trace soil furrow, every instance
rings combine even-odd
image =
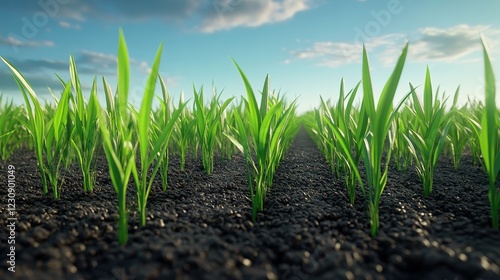
[[[154,186],[148,202],[148,225],[143,228],[139,228],[134,187],[130,184],[128,194],[130,217],[129,244],[120,247],[116,239],[117,206],[115,193],[108,176],[105,157],[97,157],[98,174],[96,190],[92,193],[84,193],[80,173],[76,167],[68,168],[60,201],[42,195],[35,158],[30,150],[19,150],[8,161],[0,161],[0,182],[7,183],[7,165],[16,166],[16,240],[15,249],[16,273],[7,272],[8,210],[5,202],[0,205],[0,242],[2,256],[0,279],[319,279],[500,279],[500,232],[491,229],[487,193],[487,179],[481,168],[473,165],[470,156],[465,155],[457,171],[446,157],[438,164],[433,194],[424,198],[420,181],[413,170],[402,172],[391,166],[388,184],[381,201],[380,212],[381,226],[379,236],[371,238],[364,200],[358,190],[355,206],[349,205],[343,181],[335,177],[330,168],[305,131],[301,129],[278,169],[272,188],[267,195],[264,212],[259,214],[256,223],[251,223],[251,204],[242,157],[237,155],[229,161],[217,157],[213,175],[207,176],[201,166],[201,159],[189,159],[185,171],[180,171],[178,159],[172,156],[169,174],[169,188],[163,193],[159,180]],[[0,196],[6,202],[7,192],[2,186]]]

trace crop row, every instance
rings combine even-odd
[[[106,103],[103,108],[99,102],[96,78],[93,82],[88,100],[85,99],[74,58],[70,57],[69,65],[70,81],[59,80],[65,88],[59,98],[53,93],[54,102],[42,105],[29,83],[21,73],[5,59],[1,58],[11,71],[24,97],[25,106],[14,106],[12,102],[3,104],[0,98],[0,146],[2,160],[8,158],[14,150],[24,145],[35,151],[44,194],[48,194],[51,188],[54,199],[59,199],[64,181],[61,171],[71,163],[78,162],[83,176],[83,188],[87,191],[92,191],[96,180],[95,155],[104,153],[108,163],[110,177],[118,198],[119,219],[118,226],[118,236],[120,244],[126,244],[128,237],[127,204],[127,186],[132,179],[137,189],[137,202],[141,227],[146,225],[147,201],[156,178],[160,177],[163,191],[167,191],[169,156],[174,153],[180,157],[180,169],[183,170],[188,153],[196,157],[201,154],[201,160],[208,175],[213,172],[215,152],[229,158],[238,149],[244,155],[254,220],[258,211],[263,211],[265,195],[272,185],[274,174],[298,128],[295,113],[295,102],[289,104],[278,94],[269,91],[269,77],[266,78],[259,104],[254,92],[241,68],[235,63],[244,83],[247,94],[238,105],[230,106],[233,98],[223,101],[213,88],[212,98],[206,105],[203,89],[195,90],[191,110],[182,96],[177,104],[173,102],[159,73],[162,45],[158,49],[144,93],[140,108],[136,108],[128,102],[130,73],[128,51],[123,34],[120,30],[117,65],[117,87],[114,94],[106,78],[102,79]],[[161,96],[155,96],[155,88],[159,83],[161,88]],[[159,102],[158,108],[154,108],[153,102],[156,97]]]
[[[410,83],[408,92],[394,109],[393,102],[408,50],[408,44],[404,49],[392,74],[385,85],[377,105],[375,107],[367,53],[363,52],[362,81],[346,94],[342,82],[338,99],[334,105],[322,99],[320,107],[304,116],[307,128],[338,178],[344,179],[350,203],[354,204],[358,185],[368,202],[368,209],[372,235],[377,235],[379,227],[379,203],[387,182],[388,168],[392,155],[398,169],[405,170],[413,166],[422,182],[424,196],[428,196],[432,193],[435,168],[440,156],[444,151],[451,157],[454,167],[458,167],[464,149],[468,148],[476,162],[482,164],[488,174],[489,182],[488,196],[491,207],[492,226],[498,230],[499,221],[500,192],[495,183],[500,171],[500,115],[495,104],[495,81],[487,51],[483,43],[483,51],[485,67],[485,103],[471,101],[458,108],[459,89],[456,90],[453,101],[448,110],[446,95],[433,91],[429,69],[426,70],[422,98],[418,94],[419,90]],[[363,94],[359,108],[353,105],[361,85]],[[364,164],[366,178],[362,178],[358,168]]]
[[[27,146],[35,152],[44,195],[51,190],[54,198],[59,200],[64,179],[61,170],[76,161],[81,169],[84,191],[92,191],[96,180],[95,156],[104,153],[108,163],[110,177],[118,198],[119,219],[118,224],[118,237],[121,244],[126,244],[128,237],[127,204],[127,186],[132,180],[137,190],[137,204],[141,227],[146,224],[147,202],[153,185],[159,177],[163,191],[168,189],[169,156],[175,155],[180,158],[180,169],[184,170],[187,156],[200,158],[208,176],[213,172],[215,153],[230,159],[235,152],[243,154],[252,204],[252,216],[255,221],[258,212],[263,210],[266,195],[272,186],[274,174],[300,126],[304,124],[338,178],[344,179],[350,203],[354,204],[357,187],[366,198],[372,235],[376,235],[379,228],[379,205],[387,180],[389,163],[392,159],[401,171],[413,167],[421,179],[425,197],[432,193],[434,172],[439,156],[444,153],[448,154],[457,169],[464,150],[469,150],[477,164],[482,164],[489,177],[489,196],[493,228],[499,228],[500,191],[495,187],[500,170],[500,115],[495,104],[495,82],[491,65],[486,49],[483,44],[485,69],[485,103],[470,100],[466,105],[458,106],[459,88],[455,93],[451,107],[445,95],[433,90],[430,71],[427,67],[421,97],[418,88],[410,84],[406,96],[394,107],[394,99],[408,51],[408,44],[405,47],[376,104],[372,86],[367,52],[363,49],[362,80],[347,94],[342,81],[338,99],[335,103],[322,99],[319,108],[296,118],[296,100],[288,104],[283,96],[269,90],[269,77],[266,77],[259,101],[242,69],[234,62],[247,92],[236,105],[233,98],[221,100],[222,96],[212,87],[211,99],[206,103],[203,88],[193,88],[193,100],[184,100],[183,94],[176,103],[170,97],[163,79],[159,75],[162,45],[158,49],[139,109],[133,106],[128,101],[130,73],[128,52],[124,37],[120,30],[118,49],[117,86],[114,92],[106,79],[102,78],[105,105],[101,106],[98,96],[97,78],[93,82],[87,100],[83,91],[75,61],[70,56],[69,65],[70,81],[59,80],[65,88],[58,98],[53,94],[54,102],[42,105],[29,83],[19,71],[5,59],[1,58],[11,71],[25,101],[24,107],[0,100],[0,156],[4,161],[20,146]],[[361,106],[354,105],[361,90]],[[159,83],[161,95],[155,95],[155,89]],[[153,106],[155,97],[159,105]],[[363,164],[365,173],[359,172]]]

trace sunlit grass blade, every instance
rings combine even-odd
[[[184,94],[181,94],[177,108],[183,107],[181,114],[176,123],[173,134],[174,141],[175,141],[180,158],[180,170],[184,172],[189,145],[195,136],[193,128],[196,124],[195,120],[192,114],[191,115],[186,106],[187,102],[188,101],[184,101]]]
[[[53,195],[55,199],[60,198],[60,179],[60,168],[65,164],[68,157],[68,149],[70,145],[71,138],[73,131],[73,126],[71,118],[69,114],[69,105],[71,94],[71,84],[69,81],[66,85],[60,100],[56,101],[57,105],[52,119],[47,124],[47,131],[45,137],[45,147],[44,147],[47,164],[46,165],[46,173],[53,190]]]
[[[496,181],[500,171],[500,149],[499,136],[498,111],[496,105],[496,90],[494,74],[488,53],[483,39],[482,42],[484,60],[485,92],[484,108],[481,119],[480,130],[476,131],[478,135],[481,152],[485,168],[488,174],[489,184],[489,190],[488,194],[491,210],[492,227],[498,230],[499,226],[500,189],[499,191],[496,187]]]
[[[35,154],[37,159],[39,173],[41,178],[43,193],[48,194],[48,184],[45,172],[45,164],[43,158],[43,153],[46,129],[45,126],[44,112],[35,92],[34,91],[31,86],[25,78],[12,64],[2,57],[0,55],[0,58],[9,68],[23,96],[25,103],[27,115],[27,119],[25,125],[31,136],[35,150]]]
[[[148,171],[151,166],[157,157],[159,151],[150,151],[151,147],[150,140],[150,129],[152,105],[154,97],[154,92],[158,76],[161,57],[161,53],[163,44],[161,44],[157,52],[146,86],[137,120],[137,133],[140,161],[139,174],[136,173],[134,168],[133,173],[137,190],[138,211],[140,218],[140,225],[145,227],[146,221],[146,207],[147,201],[151,188],[154,179],[159,167],[159,160],[156,161],[156,165],[148,181]],[[166,148],[167,145],[161,145]],[[156,143],[151,143],[155,146]]]
[[[450,119],[454,119],[450,122],[450,126],[447,137],[447,144],[446,144],[448,152],[450,155],[455,169],[458,169],[463,152],[466,146],[469,141],[472,130],[467,119],[469,118],[468,113],[467,105],[465,105],[460,108],[458,108],[459,93],[460,87],[458,87],[454,95],[453,103],[450,110]]]
[[[438,93],[434,98],[429,68],[427,68],[425,77],[423,99],[423,105],[417,94],[415,89],[410,83],[411,92],[413,101],[410,108],[413,120],[408,131],[408,135],[404,135],[408,140],[408,144],[416,164],[415,166],[417,173],[422,181],[424,194],[427,197],[432,191],[434,174],[438,159],[444,146],[450,125],[450,115],[445,112],[445,99],[442,103],[438,98]]]
[[[117,63],[118,74],[118,78],[117,93],[119,97],[118,100],[118,108],[117,112],[123,117],[124,117],[128,114],[127,110],[128,106],[128,100],[130,77],[130,67],[128,51],[124,35],[122,30],[120,28],[119,35],[119,47]]]
[[[159,98],[160,105],[156,113],[156,118],[154,121],[155,123],[152,136],[153,137],[152,142],[156,142],[159,137],[164,126],[166,126],[172,118],[171,100],[164,80],[159,75],[159,80],[161,88],[162,93],[161,98]],[[162,183],[162,187],[163,191],[166,191],[168,186],[169,153],[168,151],[169,147],[169,143],[168,139],[164,142],[165,150],[160,154],[158,156],[159,171]]]
[[[230,135],[225,135],[244,153],[252,204],[252,218],[255,222],[257,213],[263,211],[266,194],[272,184],[273,176],[285,150],[293,138],[295,130],[292,124],[291,119],[295,117],[295,101],[286,107],[284,100],[277,98],[270,102],[269,81],[269,76],[266,76],[262,93],[260,107],[258,106],[254,92],[246,76],[237,63],[233,59],[233,62],[237,68],[244,83],[248,97],[243,99],[245,106],[244,116],[245,122],[243,124],[243,117],[239,116],[236,117],[238,139]]]
[[[103,77],[103,81],[107,104],[108,111],[103,111],[98,103],[98,98],[94,100],[99,111],[99,125],[102,134],[105,154],[107,159],[110,177],[118,198],[118,210],[119,214],[118,229],[118,239],[120,244],[126,244],[128,239],[128,223],[126,199],[127,186],[132,172],[136,173],[135,152],[136,148],[133,144],[133,135],[130,124],[128,110],[129,63],[128,54],[123,33],[120,29],[119,37],[118,52],[118,82],[116,98],[119,100],[115,101],[108,83]]]
[[[367,178],[368,194],[368,208],[370,217],[371,231],[372,236],[377,235],[379,227],[379,210],[380,198],[387,182],[388,165],[391,157],[392,143],[393,137],[389,137],[390,141],[386,156],[386,161],[385,166],[382,161],[384,150],[394,114],[393,107],[393,102],[408,50],[408,44],[406,44],[398,60],[395,68],[389,79],[386,83],[382,91],[376,109],[374,103],[374,99],[367,53],[365,47],[363,50],[362,80],[364,93],[361,111],[365,111],[364,112],[369,124],[369,133],[364,140],[365,144],[363,155]]]
[[[80,81],[78,75],[76,64],[74,59],[71,55],[70,60],[70,76],[75,95],[71,95],[72,109],[71,115],[75,126],[74,136],[71,142],[76,153],[79,165],[82,172],[84,191],[93,191],[96,175],[93,166],[94,155],[100,145],[98,122],[98,110],[94,101],[97,97],[97,85],[96,78],[94,78],[91,89],[89,102],[87,103],[84,98]]]
[[[14,104],[12,99],[4,103],[3,100],[3,95],[0,94],[0,159],[7,160],[13,153],[17,149],[24,145],[29,134],[25,133],[27,132],[23,124],[26,122],[23,107],[14,105]]]
[[[179,108],[173,112],[171,118],[164,123],[160,123],[163,125],[152,134],[157,133],[157,137],[151,137],[152,133],[151,125],[152,119],[152,105],[154,97],[154,92],[159,74],[159,68],[163,43],[159,48],[156,55],[144,94],[140,110],[137,117],[138,141],[140,160],[139,175],[133,169],[133,173],[136,184],[137,191],[138,209],[140,217],[140,226],[146,226],[146,208],[147,202],[153,183],[161,165],[161,162],[168,147],[168,140],[172,134],[173,128],[183,108]],[[152,169],[151,175],[147,172]]]
[[[234,98],[230,98],[221,104],[220,102],[221,94],[218,95],[213,87],[213,95],[209,106],[204,105],[203,87],[198,92],[193,86],[194,96],[194,105],[193,110],[196,121],[196,129],[201,142],[202,156],[202,163],[208,175],[212,174],[214,163],[214,151],[216,142],[221,133],[221,117],[224,111]]]

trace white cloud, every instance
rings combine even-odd
[[[202,26],[198,29],[203,32],[209,33],[221,30],[226,30],[238,27],[255,27],[267,24],[284,21],[290,19],[296,14],[309,9],[309,0],[272,0],[274,1],[262,0],[245,1],[239,0],[214,0],[214,8],[208,9],[206,15],[202,21]]]
[[[20,12],[25,15],[40,12],[45,12],[51,17],[65,20],[69,19],[82,22],[92,19],[107,20],[124,20],[129,21],[142,20],[152,18],[159,18],[169,20],[183,19],[191,15],[202,6],[203,1],[193,0],[171,0],[167,1],[159,0],[128,1],[116,0],[109,0],[105,1],[97,0],[78,1],[74,0],[64,1],[47,1],[28,0],[24,1],[5,1],[1,6],[6,10],[16,12]]]
[[[363,46],[361,43],[353,42],[339,42],[325,41],[323,42],[315,42],[311,48],[291,52],[292,56],[299,59],[305,59],[315,61],[318,66],[338,67],[347,64],[361,62]],[[405,35],[401,34],[391,34],[372,38],[365,42],[365,46],[368,52],[370,52],[376,49],[381,49],[386,48],[389,46],[395,46],[400,47],[402,42],[404,41]]]
[[[239,27],[254,27],[287,20],[299,12],[309,10],[312,0],[176,0],[153,0],[133,1],[111,0],[104,1],[98,0],[77,1],[72,0],[59,4],[56,8],[52,7],[49,16],[58,20],[59,27],[81,29],[82,25],[71,23],[76,21],[81,23],[95,20],[116,23],[152,20],[159,20],[170,22],[191,24],[200,23],[200,27],[195,30],[207,33]],[[6,10],[27,15],[45,11],[47,7],[42,7],[43,1],[8,1],[1,6]]]
[[[179,76],[172,76],[169,75],[162,77],[165,79],[165,83],[167,87],[170,86],[178,86],[180,80],[182,80],[183,79]]]
[[[107,54],[99,52],[91,51],[87,50],[83,50],[80,55],[77,62],[80,64],[86,65],[92,68],[95,73],[100,72],[99,74],[108,74],[112,73],[116,70],[117,64],[117,56],[113,54]],[[145,61],[139,61],[134,59],[130,59],[129,61],[132,67],[136,67],[140,72],[145,74],[149,74],[151,70],[149,63]]]
[[[59,72],[68,69],[68,63],[60,60],[42,59],[20,59],[12,58],[8,60],[22,72],[25,73],[39,73],[45,70],[55,71]]]
[[[49,47],[55,46],[53,42],[48,40],[44,41],[29,40],[17,38],[13,36],[4,37],[0,36],[0,45],[6,45],[14,47],[27,48]]]
[[[489,26],[470,26],[465,24],[461,24],[448,28],[429,27],[420,29],[413,35],[414,39],[410,40],[409,55],[409,59],[414,61],[423,62],[441,61],[446,62],[465,62],[476,61],[470,57],[471,54],[480,50],[480,34],[484,34],[489,40],[491,49],[500,44],[500,29],[495,29]],[[338,67],[347,64],[361,62],[362,52],[362,45],[356,42],[326,41],[313,43],[311,47],[304,49],[292,51],[291,54],[295,59],[303,59],[313,61],[319,66]],[[392,65],[401,51],[404,42],[408,39],[408,35],[395,33],[371,38],[365,43],[368,52],[375,53],[375,57],[385,65]]]
[[[484,26],[480,25],[476,26],[471,26],[464,24],[459,25],[444,29],[432,27],[423,28],[419,30],[420,36],[412,46],[410,53],[411,57],[415,60],[420,61],[436,60],[449,62],[458,60],[480,49],[480,34],[484,34],[488,37],[496,37],[496,35],[500,34],[500,29],[494,29],[488,26]],[[496,40],[492,42],[496,45]]]
[[[93,68],[100,69],[116,69],[117,62],[117,58],[116,56],[112,54],[108,54],[97,52],[87,50],[83,50],[80,55],[78,59],[78,63],[88,64],[93,66]]]
[[[68,29],[74,29],[78,30],[81,29],[81,25],[77,24],[73,24],[66,21],[59,21],[58,23],[60,27]]]

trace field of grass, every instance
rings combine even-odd
[[[118,83],[115,91],[103,77],[101,91],[95,79],[89,94],[83,92],[74,58],[69,59],[70,81],[62,81],[63,93],[53,93],[54,102],[42,104],[28,81],[10,62],[0,58],[11,71],[26,103],[18,106],[0,96],[0,156],[4,182],[17,174],[17,214],[22,250],[17,260],[22,268],[23,257],[35,271],[53,268],[57,276],[78,275],[92,276],[91,267],[104,270],[130,264],[132,246],[144,246],[136,253],[141,263],[166,261],[171,270],[153,269],[155,275],[136,269],[129,273],[142,277],[173,276],[180,279],[192,269],[212,277],[290,279],[329,275],[328,256],[341,258],[339,273],[349,279],[368,273],[375,279],[406,275],[416,263],[421,266],[420,276],[426,276],[425,270],[449,267],[434,273],[440,277],[464,275],[459,264],[469,265],[472,272],[465,277],[500,277],[499,209],[500,205],[500,113],[495,101],[495,80],[487,50],[483,44],[485,87],[484,101],[471,101],[459,107],[457,90],[453,99],[434,89],[429,68],[425,72],[422,87],[409,84],[406,97],[394,101],[410,46],[405,46],[377,101],[372,86],[368,54],[363,49],[362,80],[356,87],[347,91],[342,82],[337,100],[324,99],[316,110],[297,115],[297,102],[270,90],[269,77],[265,79],[262,91],[255,92],[241,67],[234,61],[247,95],[223,100],[214,87],[208,101],[202,88],[196,89],[192,100],[171,96],[159,74],[162,46],[158,48],[140,107],[133,107],[129,101],[130,64],[124,35],[120,32],[118,48]],[[56,214],[45,208],[25,222],[28,205],[20,202],[36,200],[35,195],[50,208],[79,206],[79,212],[69,211],[57,227],[44,226],[42,219],[58,219]],[[456,232],[463,238],[435,245],[429,236],[443,242],[454,237],[439,233],[439,229],[422,229],[435,224],[441,228],[455,221],[455,214],[461,223],[471,223],[473,230]],[[120,255],[116,262],[100,258],[104,264],[93,264],[88,258],[98,253],[85,250],[88,239],[93,247],[105,246],[104,253]],[[448,191],[456,197],[446,196],[449,186],[442,182],[455,175],[474,182]],[[31,247],[42,257],[46,254],[57,263],[34,262],[27,256]],[[438,261],[428,261],[425,256],[409,256],[412,249],[437,255]],[[83,226],[66,217],[71,214],[93,220]],[[472,218],[458,218],[461,213],[452,213],[450,209],[469,209]],[[171,240],[158,248],[146,238],[161,238]],[[194,246],[196,236],[220,241]],[[59,247],[48,236],[59,231],[63,240]],[[185,266],[177,267],[172,259],[174,252]],[[171,239],[160,231],[166,227],[177,239]],[[71,248],[67,260],[58,248]],[[468,244],[479,232],[484,240]],[[414,235],[417,245],[402,237]],[[221,256],[210,256],[212,245]],[[440,209],[439,203],[459,205]],[[106,104],[100,104],[98,95],[105,95]],[[366,256],[365,265],[352,265]],[[435,208],[424,210],[419,207],[427,203]],[[10,188],[1,192],[5,197],[15,189]],[[331,244],[333,237],[346,242]],[[462,173],[469,169],[471,173],[475,180]],[[275,237],[284,248],[271,243]],[[307,217],[294,215],[297,208]],[[368,260],[375,250],[377,261]],[[412,184],[396,179],[406,177]],[[311,254],[316,258],[314,266],[310,261]],[[4,207],[2,219],[9,217]],[[195,202],[185,204],[186,196]],[[109,240],[109,234],[114,234],[116,241]],[[191,221],[183,221],[183,212]],[[454,230],[441,230],[452,235]],[[156,97],[160,106],[153,106]],[[77,257],[78,249],[84,258]]]

